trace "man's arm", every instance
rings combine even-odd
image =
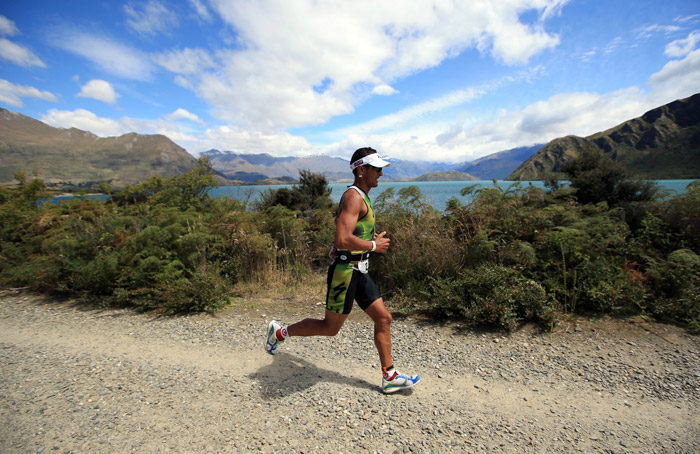
[[[358,220],[362,211],[365,206],[363,198],[356,191],[346,193],[341,201],[341,207],[340,212],[336,220],[336,229],[334,243],[336,248],[342,250],[372,250],[372,245],[371,241],[363,240],[353,234]],[[385,237],[386,231],[380,234],[375,236],[376,247],[375,252],[385,253],[389,247],[390,239]]]

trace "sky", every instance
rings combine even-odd
[[[138,0],[131,1],[73,0],[65,2],[27,0],[3,2],[0,8],[0,106],[61,128],[78,128],[105,137],[129,133],[164,134],[195,156],[211,149],[241,153],[268,153],[274,156],[326,155],[347,158],[359,147],[370,146],[389,158],[459,163],[516,147],[543,143],[567,135],[587,136],[639,116],[653,108],[700,92],[700,3],[696,0],[351,0]]]

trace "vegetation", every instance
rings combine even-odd
[[[536,322],[548,329],[569,314],[638,314],[682,325],[700,333],[700,184],[692,183],[683,194],[661,199],[656,186],[640,182],[608,161],[585,153],[565,166],[570,186],[551,180],[546,191],[527,186],[464,189],[465,203],[451,198],[445,213],[434,209],[415,186],[395,191],[390,189],[374,197],[379,231],[387,230],[393,242],[388,254],[373,256],[371,269],[393,311],[420,311],[440,319],[454,318],[511,330],[525,322]],[[196,168],[181,177],[155,177],[115,192],[106,183],[101,186],[107,201],[76,200],[39,206],[36,201],[46,195],[43,182],[17,173],[18,188],[0,190],[0,285],[84,298],[103,305],[129,305],[147,310],[180,311],[215,311],[230,304],[238,286],[260,281],[290,288],[325,272],[328,250],[333,238],[334,207],[325,177],[304,170],[298,184],[292,188],[266,192],[252,211],[234,199],[209,197],[208,189],[217,184],[207,160],[200,160]]]

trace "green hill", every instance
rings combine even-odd
[[[479,178],[474,176],[467,173],[455,171],[439,172],[431,172],[423,175],[419,177],[408,180],[407,181],[475,181],[480,180]]]
[[[185,150],[163,135],[142,135],[131,133],[116,137],[101,138],[89,132],[73,128],[69,129],[55,128],[32,118],[0,108],[0,184],[10,184],[14,182],[14,174],[20,170],[30,177],[36,175],[50,185],[75,185],[105,181],[116,187],[139,182],[152,175],[170,176],[183,174],[194,167],[196,159]]]
[[[625,122],[611,129],[591,135],[585,138],[570,136],[553,140],[514,171],[507,180],[542,180],[548,172],[562,178],[560,167],[567,160],[578,155],[584,149],[599,150],[611,159],[620,162],[642,178],[651,179],[691,179],[700,178],[700,94],[696,94],[691,97],[673,102],[649,111],[640,117]]]

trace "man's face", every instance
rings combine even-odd
[[[383,169],[380,167],[376,167],[369,165],[365,166],[364,178],[366,179],[366,183],[372,188],[377,187],[378,183],[378,179],[383,175]]]

